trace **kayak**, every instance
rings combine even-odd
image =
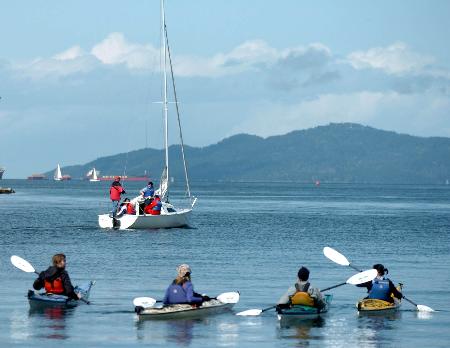
[[[168,305],[143,309],[140,307],[136,307],[135,310],[139,317],[139,319],[171,319],[196,318],[225,312],[231,310],[235,303],[225,303],[215,299],[211,299],[211,300],[203,302],[203,304],[199,307],[189,304],[180,304]]]
[[[284,320],[295,319],[295,320],[302,319],[314,319],[319,317],[328,312],[330,306],[334,295],[328,294],[324,295],[325,307],[321,309],[316,307],[301,305],[294,305],[289,308],[283,309],[279,309],[277,317],[280,321]]]
[[[70,299],[67,296],[63,295],[48,293],[38,293],[32,290],[29,290],[27,295],[30,305],[34,307],[39,306],[53,306],[70,307],[74,307],[83,302],[78,300]],[[95,281],[90,281],[90,282],[81,286],[76,286],[74,289],[75,292],[81,294],[83,299],[88,300],[90,295],[91,288],[95,283]]]
[[[396,311],[400,308],[401,304],[400,300],[395,299],[393,303],[382,300],[376,299],[362,299],[356,304],[357,310],[358,308],[359,313],[365,313],[376,314],[391,313]]]
[[[378,299],[370,299],[366,298],[357,302],[356,306],[359,313],[364,314],[377,314],[390,313],[398,311],[401,306],[401,300],[394,298],[394,302],[390,302]],[[396,288],[400,291],[403,289],[401,284]]]

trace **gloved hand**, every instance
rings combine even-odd
[[[212,299],[210,297],[206,295],[202,295],[202,300],[205,301],[209,301]]]

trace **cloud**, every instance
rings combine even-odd
[[[406,44],[399,42],[386,47],[379,47],[371,48],[366,51],[357,51],[350,53],[347,57],[348,63],[354,68],[358,70],[371,68],[372,69],[380,69],[390,74],[401,74],[411,72],[418,72],[428,65],[434,63],[434,58],[430,56],[416,53],[411,50]]]
[[[53,56],[53,59],[62,61],[73,60],[80,57],[84,55],[84,53],[82,49],[78,46],[74,46],[64,51]]]
[[[251,116],[243,119],[231,130],[230,134],[243,133],[249,133],[261,136],[268,136],[285,133],[298,129],[304,129],[333,122],[351,122],[360,123],[382,129],[394,130],[399,132],[425,136],[439,135],[444,136],[450,136],[450,127],[448,123],[448,113],[450,109],[450,100],[446,97],[430,93],[410,94],[406,95],[395,92],[378,92],[360,91],[360,92],[341,94],[334,93],[324,94],[312,99],[302,101],[298,103],[284,104],[278,102],[262,101],[246,112]]]
[[[127,42],[123,34],[115,32],[110,34],[101,42],[94,46],[91,50],[91,54],[104,64],[109,65],[125,64],[129,69],[148,70],[154,70],[159,67],[159,50],[149,44],[145,45],[135,44]]]

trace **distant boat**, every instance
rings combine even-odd
[[[57,181],[61,181],[62,179],[62,175],[60,165],[58,164],[54,174],[54,180]]]
[[[45,175],[41,174],[32,174],[32,175],[27,177],[28,180],[47,180],[47,177]]]
[[[95,166],[93,169],[88,172],[87,176],[90,177],[89,180],[91,182],[99,182],[100,180],[99,178],[98,180],[98,175],[100,172],[95,169]]]
[[[58,164],[54,174],[54,180],[57,181],[62,181],[71,180],[71,176],[69,175],[62,175],[60,165]]]
[[[2,179],[3,173],[4,175],[5,169],[4,168],[0,167],[0,179]]]

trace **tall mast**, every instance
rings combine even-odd
[[[167,56],[166,37],[165,30],[166,26],[165,21],[165,15],[164,0],[161,0],[161,18],[162,24],[161,33],[163,44],[163,69],[164,91],[164,99],[163,103],[164,115],[164,132],[165,142],[164,140],[165,146],[165,162],[166,176],[167,194],[168,196],[169,180],[169,164],[168,141],[168,112],[167,89]]]

